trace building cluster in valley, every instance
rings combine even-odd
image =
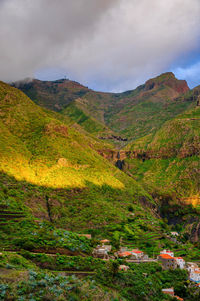
[[[112,249],[112,245],[108,239],[104,239],[100,241],[100,244],[93,251],[93,257],[100,258],[106,260],[118,258],[124,259],[128,262],[137,262],[137,263],[157,261],[161,263],[163,269],[176,269],[178,268],[187,270],[189,275],[189,280],[196,284],[196,285],[200,287],[200,269],[196,263],[189,262],[185,262],[185,261],[182,257],[178,257],[174,256],[174,252],[165,249],[161,251],[157,258],[158,259],[153,259],[149,258],[147,254],[137,248],[129,249],[126,247],[120,247],[119,251],[115,252],[112,256],[110,253]],[[130,268],[125,265],[120,265],[119,269],[122,271],[126,271]]]
[[[93,256],[98,258],[105,259],[123,258],[127,258],[130,260],[139,260],[144,261],[149,260],[148,255],[138,249],[127,250],[129,249],[126,247],[120,247],[120,249],[119,251],[114,253],[114,256],[108,254],[110,253],[112,249],[112,245],[111,245],[109,240],[105,239],[100,241],[100,245],[97,246],[93,251]]]
[[[181,257],[174,257],[174,253],[172,251],[168,250],[162,250],[158,256],[158,261],[160,261],[161,262],[164,269],[174,269],[178,268],[183,269],[185,268],[185,260]]]
[[[196,263],[190,262],[185,262],[185,260],[181,257],[174,257],[174,253],[172,251],[168,250],[162,250],[158,256],[158,261],[160,261],[164,269],[177,269],[175,268],[186,269],[188,272],[189,276],[189,280],[195,283],[199,286],[200,286],[200,269]]]

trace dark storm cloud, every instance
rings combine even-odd
[[[1,64],[0,79],[7,81],[16,80],[26,77],[32,77],[39,70],[51,70],[61,68],[71,77],[88,84],[98,83],[96,88],[114,90],[120,90],[133,87],[148,77],[163,71],[178,56],[195,48],[199,32],[200,0],[194,0],[74,0],[0,0],[0,60]]]

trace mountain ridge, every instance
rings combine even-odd
[[[180,113],[192,104],[192,101],[186,101],[180,96],[191,92],[186,82],[181,80],[177,80],[173,73],[167,72],[147,81],[142,85],[133,90],[126,91],[121,93],[116,93],[96,92],[81,85],[68,80],[62,79],[59,85],[59,81],[45,82],[35,80],[31,83],[18,85],[20,89],[37,103],[45,107],[58,111],[62,114],[68,116],[88,131],[97,137],[107,138],[112,136],[120,136],[124,139],[133,140],[144,136],[149,132],[154,132],[167,120]],[[126,144],[113,139],[109,140],[120,148]]]

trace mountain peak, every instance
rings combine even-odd
[[[152,79],[148,80],[145,84],[145,89],[146,91],[151,90],[158,87],[159,86],[163,86],[161,85],[167,86],[171,88],[175,91],[181,94],[186,92],[190,90],[186,81],[177,79],[173,73],[174,72],[166,72]]]

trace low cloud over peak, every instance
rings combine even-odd
[[[144,81],[149,77],[165,71],[180,56],[196,48],[199,35],[200,0],[143,0],[139,1],[133,0],[61,0],[57,1],[51,0],[0,0],[0,38],[1,42],[0,53],[1,68],[0,73],[0,79],[7,81],[18,80],[25,77],[32,77],[36,75],[52,79],[54,70],[61,70],[62,74],[88,85],[93,88],[101,90],[119,91],[132,88]],[[55,76],[60,72],[56,71]]]

